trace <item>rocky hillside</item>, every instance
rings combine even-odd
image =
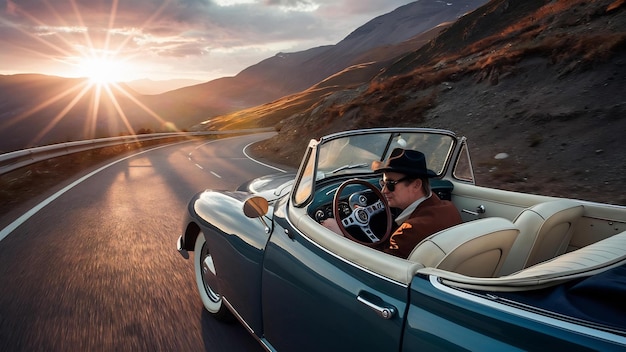
[[[285,105],[295,105],[300,96],[222,118],[231,125],[244,122],[259,125],[276,125],[280,132],[277,137],[258,147],[257,153],[296,166],[309,139],[340,130],[384,126],[405,126],[445,128],[469,138],[478,184],[527,192],[571,197],[626,205],[626,156],[623,151],[623,136],[626,127],[626,14],[624,0],[528,0],[522,1],[494,0],[449,26],[425,45],[382,67],[382,72],[361,84],[326,86],[324,92],[307,107],[285,117]],[[504,159],[494,159],[501,152],[509,156]],[[351,75],[365,67],[354,67]]]

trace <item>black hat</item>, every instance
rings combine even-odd
[[[421,152],[414,150],[407,150],[399,148],[395,148],[388,159],[384,163],[378,162],[374,162],[372,166],[375,171],[380,172],[395,172],[404,174],[408,176],[417,177],[425,177],[430,178],[435,177],[438,175],[431,170],[427,169],[425,156]]]

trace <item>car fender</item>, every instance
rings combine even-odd
[[[212,191],[208,190],[195,196],[188,207],[189,217],[184,236],[185,248],[192,248],[198,234],[201,230],[211,251],[218,279],[220,293],[238,317],[244,321],[256,335],[262,330],[261,309],[261,279],[264,251],[272,231],[272,221],[268,215],[272,213],[273,208],[268,208],[267,202],[260,202],[259,197],[247,192]],[[266,206],[258,206],[262,203]]]
[[[214,233],[237,237],[250,246],[257,250],[262,250],[267,242],[271,228],[272,220],[267,214],[271,214],[271,207],[264,216],[248,217],[244,212],[244,204],[256,195],[247,192],[233,191],[220,191],[208,190],[195,195],[189,203],[186,216],[183,225],[183,248],[192,252],[198,232],[208,230]],[[207,232],[204,237],[208,237]]]

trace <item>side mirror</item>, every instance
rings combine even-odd
[[[255,218],[264,216],[268,212],[269,206],[268,202],[265,198],[257,196],[253,196],[253,197],[246,199],[243,205],[243,211],[246,216],[250,218]]]

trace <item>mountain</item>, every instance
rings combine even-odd
[[[279,54],[241,72],[239,76],[244,77],[263,77],[270,82],[281,82],[284,93],[280,96],[301,91],[308,88],[326,78],[352,65],[364,63],[360,55],[371,50],[404,42],[415,36],[423,33],[443,23],[455,20],[463,14],[472,10],[485,3],[485,0],[473,0],[458,2],[447,2],[435,0],[426,1],[422,0],[402,6],[387,14],[377,17],[354,31],[336,45],[321,48],[308,57],[293,59],[286,66],[283,62],[291,56],[287,54]]]
[[[421,0],[404,6],[388,14],[376,18],[357,29],[337,45],[319,47],[295,53],[280,53],[244,70],[234,77],[226,77],[154,95],[139,94],[143,89],[138,84],[144,82],[131,82],[114,86],[109,90],[90,85],[85,80],[69,79],[39,75],[0,76],[0,152],[53,143],[131,133],[138,131],[157,131],[173,129],[185,129],[211,118],[274,101],[282,97],[297,93],[321,82],[328,85],[328,78],[352,65],[361,64],[372,69],[383,68],[383,62],[422,45],[427,40],[407,41],[443,22],[454,21],[461,15],[486,2],[486,0],[449,1]],[[97,96],[104,97],[102,103],[95,102]]]
[[[300,116],[306,116],[311,111],[327,111],[328,107],[344,100],[349,100],[356,96],[386,67],[393,64],[398,58],[424,45],[433,39],[443,30],[448,27],[451,23],[443,23],[429,30],[400,43],[375,48],[360,54],[355,61],[363,63],[350,66],[330,76],[305,90],[287,96],[272,102],[209,119],[191,128],[194,130],[231,129],[265,127],[275,126],[279,131],[285,122],[294,121],[297,125]]]
[[[401,43],[442,23],[456,20],[459,16],[484,4],[487,0],[469,0],[456,2],[433,0],[422,0],[411,3],[372,20],[357,29],[336,45],[324,46],[294,53],[280,53],[245,69],[234,77],[228,77],[162,94],[154,98],[150,105],[163,116],[175,116],[180,109],[184,109],[185,113],[183,120],[178,119],[177,124],[190,125],[220,115],[273,101],[282,97],[304,90],[349,66],[367,62],[363,55],[369,51]]]
[[[331,82],[268,104],[212,119],[206,126],[213,128],[240,126],[275,126],[280,133],[267,142],[257,146],[256,154],[296,167],[309,140],[336,131],[358,128],[392,126],[411,126],[449,129],[468,138],[478,184],[526,192],[569,197],[626,205],[623,190],[626,186],[626,158],[623,152],[623,134],[626,129],[626,33],[626,5],[624,0],[530,0],[520,1],[494,0],[449,25],[426,44],[392,61],[355,66],[330,78]],[[494,159],[500,152],[509,155],[507,159]],[[363,80],[353,79],[361,71]]]

